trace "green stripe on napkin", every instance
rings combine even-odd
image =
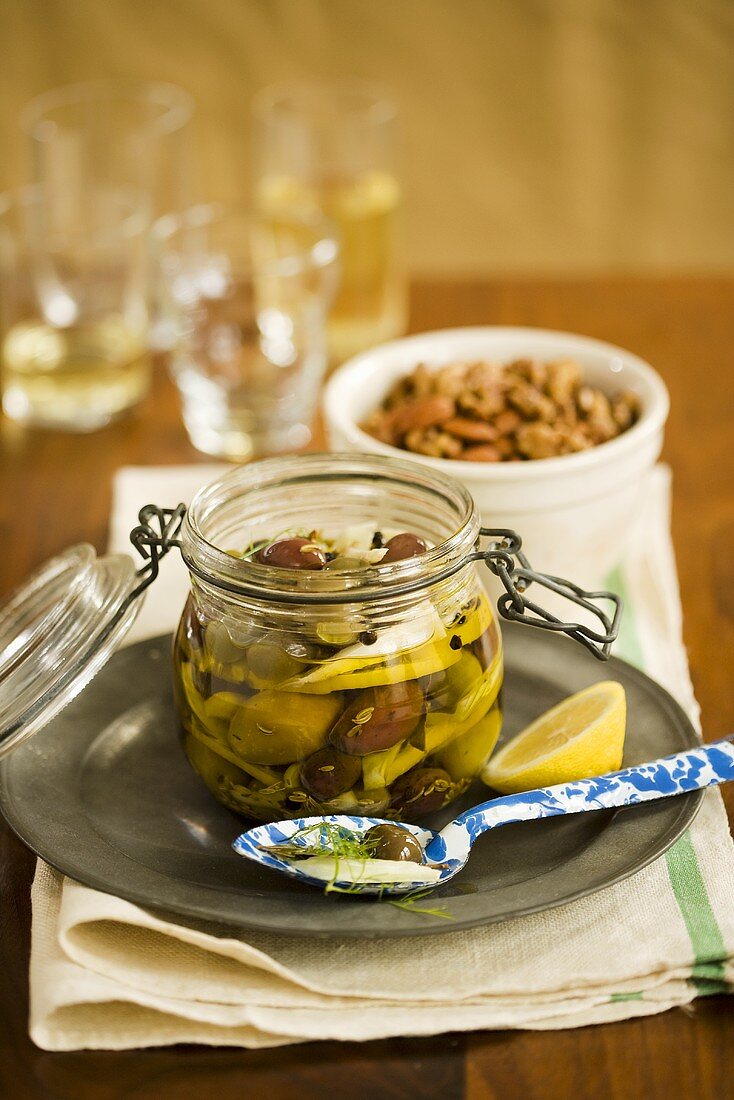
[[[714,989],[706,988],[706,993],[727,991],[728,987],[724,980],[724,963],[727,953],[723,938],[711,905],[692,842],[688,830],[665,854],[670,881],[687,929],[695,955],[695,960],[692,976],[700,992],[704,993],[703,985],[718,984],[720,988]]]
[[[723,937],[711,904],[692,841],[688,829],[664,855],[672,889],[686,927],[694,954],[691,977],[700,996],[730,991],[724,979],[724,963],[728,955]],[[624,660],[645,671],[644,654],[632,604],[622,572],[618,567],[608,578],[607,586],[623,598],[625,606],[615,650]],[[621,999],[634,999],[637,994],[623,994]],[[620,998],[613,995],[612,1001]]]

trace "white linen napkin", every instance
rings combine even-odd
[[[720,793],[709,791],[691,828],[664,856],[623,883],[554,910],[449,935],[376,941],[318,940],[234,930],[193,921],[163,920],[134,905],[70,881],[39,861],[33,888],[30,1032],[35,1043],[47,1050],[118,1049],[188,1042],[256,1048],[317,1039],[362,1040],[398,1035],[420,1035],[484,1028],[566,1028],[655,1013],[691,1002],[697,995],[726,991],[734,976],[734,852]],[[695,720],[697,716],[681,634],[680,606],[669,529],[670,474],[662,467],[652,476],[643,536],[614,579],[628,600],[621,654],[643,666],[677,696]],[[213,467],[122,469],[116,480],[110,549],[126,550],[139,506],[149,502],[170,505],[186,499],[217,472]],[[189,581],[177,554],[168,555],[129,641],[174,628]]]

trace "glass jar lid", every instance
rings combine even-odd
[[[115,555],[98,558],[92,545],[78,544],[45,562],[0,603],[0,756],[6,753],[46,724],[78,694],[106,662],[136,618],[140,602],[134,598],[139,579],[131,556]]]

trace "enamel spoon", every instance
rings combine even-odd
[[[400,865],[406,877],[394,882],[359,881],[359,863],[339,858],[333,887],[355,893],[385,896],[435,888],[452,879],[466,865],[472,845],[483,833],[508,824],[547,817],[621,807],[674,796],[734,779],[734,748],[729,738],[601,776],[500,797],[468,810],[437,832],[418,826],[376,818],[343,814],[288,820],[261,825],[241,834],[232,844],[239,855],[322,889],[328,880],[309,874],[299,860],[284,859],[267,848],[290,843],[304,847],[304,857],[329,853],[318,841],[318,826],[325,823],[358,835],[378,824],[397,825],[413,834],[424,850],[423,868],[432,868],[439,874],[429,882],[419,880],[420,872],[410,879],[411,869],[422,865],[406,862]],[[295,835],[308,828],[311,839]]]

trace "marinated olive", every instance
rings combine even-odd
[[[417,839],[407,830],[397,825],[386,823],[374,826],[365,832],[363,837],[364,841],[370,844],[374,858],[389,860],[408,861],[418,863],[423,863],[424,859],[423,849]]]
[[[337,556],[324,566],[325,570],[336,572],[344,572],[358,570],[365,568],[366,562],[359,558],[344,556]]]
[[[448,598],[417,595],[415,604],[395,623],[351,596],[350,588],[374,569],[369,559],[397,562],[426,552],[426,543],[413,532],[375,531],[375,521],[322,533],[314,513],[299,537],[276,533],[233,555],[284,569],[329,570],[329,589],[343,588],[344,598],[319,600],[311,582],[308,607],[273,608],[273,603],[219,598],[196,586],[187,604],[175,642],[176,695],[183,722],[186,754],[217,799],[231,810],[270,821],[316,813],[366,814],[396,824],[375,831],[375,853],[379,858],[420,859],[420,844],[409,853],[412,840],[396,823],[417,820],[455,799],[481,770],[499,730],[501,705],[497,698],[502,676],[501,642],[486,595],[473,582]]]
[[[501,709],[495,705],[485,716],[442,748],[434,757],[435,761],[448,771],[454,780],[471,779],[480,773],[493,750],[499,737],[502,721]]]
[[[187,600],[177,634],[177,641],[188,655],[201,653],[204,643],[203,625],[197,614],[192,597],[190,595]]]
[[[399,808],[412,817],[420,817],[440,809],[449,796],[452,785],[451,776],[441,768],[427,767],[418,767],[405,774],[394,783],[392,790],[392,805]]]
[[[343,754],[332,748],[327,747],[316,752],[305,761],[301,768],[300,777],[302,786],[312,795],[319,800],[328,801],[349,790],[357,783],[361,774],[361,763],[357,758]]]
[[[259,550],[255,556],[255,560],[261,564],[294,569],[319,570],[325,566],[327,560],[326,552],[316,545],[311,540],[301,537],[294,537],[273,542]]]
[[[229,731],[229,739],[233,751],[244,760],[262,764],[289,764],[310,755],[326,744],[329,731],[341,709],[341,700],[338,695],[316,696],[269,690],[263,690],[243,703],[233,717]]]
[[[185,749],[192,766],[212,791],[217,794],[227,780],[232,784],[246,786],[250,781],[247,774],[212,750],[199,739],[191,734],[187,734],[185,740]]]
[[[247,667],[256,679],[255,684],[258,680],[268,684],[276,684],[300,673],[304,668],[304,662],[297,659],[274,641],[265,640],[251,645],[247,652]]]
[[[205,642],[206,652],[216,661],[223,664],[229,664],[244,660],[246,641],[238,637],[222,622],[214,620],[207,625],[205,633]]]
[[[411,533],[400,533],[390,538],[385,544],[388,552],[381,558],[381,564],[407,559],[424,553],[427,549],[426,543],[419,537]]]
[[[460,660],[446,670],[446,678],[448,683],[451,700],[452,710],[458,701],[476,689],[482,680],[484,668],[473,654],[467,651],[462,654]]]
[[[411,736],[418,726],[425,711],[425,699],[417,681],[408,680],[400,683],[383,685],[361,691],[345,710],[331,731],[330,740],[333,745],[347,754],[360,756],[386,749]]]

